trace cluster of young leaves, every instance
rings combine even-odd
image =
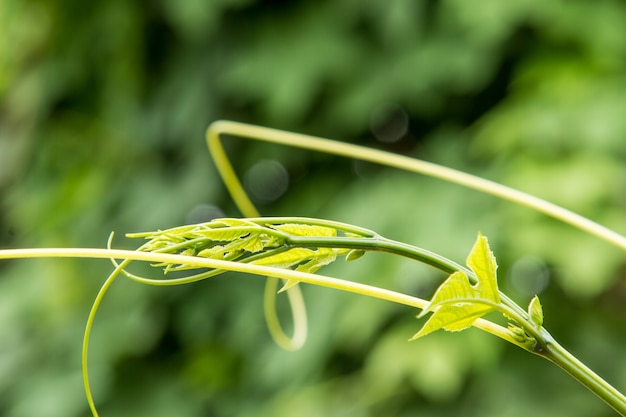
[[[221,218],[210,222],[173,228],[161,231],[127,234],[128,238],[146,238],[148,241],[137,250],[149,252],[168,253],[256,264],[313,273],[336,260],[338,256],[346,256],[347,261],[355,259],[363,253],[359,250],[337,247],[317,247],[311,248],[299,246],[295,241],[298,237],[311,238],[330,238],[342,235],[354,237],[366,237],[352,232],[342,231],[332,227],[319,225],[293,222],[282,223],[278,220],[266,219],[247,219]],[[163,267],[165,272],[189,270],[197,268],[183,264],[166,264],[160,263],[153,266]],[[194,275],[198,279],[224,272],[219,270],[212,270]],[[283,291],[298,283],[290,280],[280,289]]]

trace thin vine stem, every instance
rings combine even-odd
[[[371,162],[433,177],[483,192],[530,208],[587,232],[626,251],[626,237],[606,227],[576,213],[537,197],[492,181],[436,164],[396,154],[312,136],[230,121],[216,121],[209,126],[206,136],[208,145],[217,167],[235,202],[247,217],[255,217],[256,209],[244,191],[238,178],[226,155],[219,137],[225,135],[286,145]]]
[[[99,290],[90,310],[84,332],[81,354],[81,363],[84,388],[88,403],[93,416],[97,417],[99,416],[93,397],[90,384],[88,369],[88,358],[89,342],[92,329],[96,314],[103,299],[105,294],[113,283],[115,279],[124,269],[131,262],[127,259],[117,265],[113,272],[109,275]]]
[[[306,341],[308,328],[308,324],[307,315],[304,302],[301,291],[286,291],[288,297],[292,308],[294,333],[291,338],[286,337],[281,325],[275,308],[278,286],[278,279],[268,279],[265,284],[264,295],[264,312],[272,338],[278,342],[279,346],[284,346],[289,350],[296,350],[301,348]]]
[[[626,416],[626,397],[614,387],[594,372],[557,342],[554,338],[542,329],[541,332],[544,351],[541,355],[558,366],[566,372],[572,377],[590,390],[622,416]]]
[[[6,249],[0,250],[0,259],[47,258],[54,257],[79,258],[119,259],[127,261],[142,261],[156,263],[184,264],[200,268],[211,268],[226,271],[240,272],[260,276],[268,276],[278,279],[295,280],[301,282],[371,297],[423,310],[429,302],[420,298],[370,285],[322,275],[272,267],[252,264],[181,255],[114,249],[82,248],[40,248],[38,249]],[[473,326],[519,346],[518,342],[514,339],[506,328],[484,319],[478,319]],[[143,284],[160,285],[168,280],[144,279]],[[177,285],[195,282],[194,280],[187,282],[182,279],[178,279]]]

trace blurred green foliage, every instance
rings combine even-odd
[[[0,2],[0,239],[2,247],[104,246],[109,232],[143,231],[238,214],[217,177],[204,144],[203,133],[210,121],[226,118],[335,138],[430,160],[503,182],[561,204],[626,234],[626,5],[620,0],[551,0],[341,1],[164,0],[153,2],[54,0],[7,0]],[[436,334],[410,344],[405,341],[420,327],[413,310],[307,286],[311,331],[307,346],[295,353],[281,351],[270,341],[261,316],[261,279],[230,275],[181,288],[145,288],[122,280],[113,287],[96,319],[90,364],[93,392],[103,416],[486,416],[609,416],[612,411],[555,367],[474,329],[460,334]],[[626,266],[623,252],[544,217],[458,187],[353,161],[232,139],[228,146],[241,174],[268,172],[258,183],[270,190],[253,190],[264,215],[300,215],[324,217],[360,225],[463,261],[478,230],[489,236],[500,265],[501,287],[523,303],[540,291],[547,326],[565,346],[622,390],[626,390]],[[0,415],[11,417],[87,415],[80,376],[80,339],[90,303],[111,265],[101,260],[31,260],[0,263]],[[382,256],[369,255],[348,266],[335,265],[324,271],[428,297],[442,277],[427,268]],[[260,170],[258,161],[268,162],[283,169]],[[129,247],[118,235],[115,246]]]

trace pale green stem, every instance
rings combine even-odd
[[[254,140],[264,141],[362,160],[427,175],[483,192],[528,207],[576,227],[600,238],[626,251],[626,237],[614,231],[573,212],[534,196],[476,176],[432,163],[400,155],[317,137],[230,121],[216,121],[207,129],[207,142],[216,164],[234,200],[239,207],[245,209],[244,214],[248,217],[254,217],[258,215],[245,213],[258,213],[244,191],[222,147],[219,137],[224,134]]]
[[[554,363],[611,407],[621,415],[626,417],[626,397],[614,387],[594,372],[559,344],[544,327],[538,328],[523,315],[519,315],[516,311],[504,305],[485,300],[455,298],[439,304],[441,306],[448,304],[456,304],[462,302],[483,304],[488,307],[499,311],[522,327],[527,334],[535,339],[535,345],[532,349],[516,343],[521,347]]]
[[[626,397],[614,387],[594,372],[554,340],[550,334],[545,329],[541,329],[542,336],[540,339],[542,347],[542,351],[536,353],[554,363],[592,392],[622,416],[626,416]]]
[[[211,268],[299,281],[306,283],[363,295],[420,309],[424,309],[430,303],[425,300],[405,294],[369,285],[317,274],[237,262],[170,254],[112,249],[80,248],[43,248],[39,249],[10,249],[0,250],[0,259],[38,258],[61,257],[84,258],[119,259],[161,263],[184,264],[201,268]],[[503,327],[483,319],[479,319],[472,325],[514,344],[519,345],[511,336],[509,331]],[[151,280],[145,279],[145,283],[158,285],[167,280]],[[179,284],[184,284],[184,281],[179,280]]]
[[[534,338],[536,343],[533,349],[525,349],[530,352],[540,356],[554,363],[611,407],[621,415],[626,417],[626,398],[623,394],[579,360],[557,342],[549,332],[544,327],[538,328],[531,322],[527,319],[525,314],[520,316],[516,311],[506,306],[500,306],[496,308],[523,328],[526,333]]]

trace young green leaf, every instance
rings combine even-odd
[[[278,230],[297,236],[322,237],[332,237],[337,235],[337,230],[332,228],[321,226],[316,225],[300,224],[286,223],[284,224],[272,225],[271,227]]]
[[[261,237],[261,232],[255,231],[254,233],[250,232],[244,237],[240,237],[223,245],[217,245],[203,250],[198,253],[198,256],[202,257],[218,259],[223,259],[229,253],[240,251],[246,251],[251,253],[255,253],[263,250],[265,246]]]
[[[256,260],[252,263],[259,265],[273,266],[281,268],[289,268],[298,264],[314,258],[318,255],[317,251],[306,248],[293,248],[286,251]]]
[[[528,313],[532,323],[537,327],[535,328],[541,328],[543,324],[543,312],[541,304],[539,300],[538,296],[535,295],[529,304],[528,309]]]
[[[250,227],[223,227],[219,228],[209,228],[198,230],[194,230],[189,232],[189,236],[184,236],[190,239],[201,237],[214,241],[231,241],[242,238],[250,234]]]
[[[533,351],[535,347],[537,342],[535,338],[529,335],[520,327],[514,324],[508,323],[507,329],[510,333],[512,337],[516,340],[519,345],[529,351]]]
[[[461,331],[471,326],[475,320],[487,313],[496,310],[500,302],[500,296],[498,291],[496,271],[497,267],[496,261],[489,247],[487,239],[479,233],[477,240],[473,247],[467,260],[467,264],[475,273],[478,281],[475,285],[471,284],[466,274],[462,271],[455,272],[438,288],[428,306],[420,313],[419,318],[430,312],[434,312],[422,329],[410,339],[414,340],[442,328],[448,331]]]
[[[497,263],[495,257],[490,248],[488,243],[488,239],[479,232],[477,239],[466,262],[469,267],[473,270],[477,277],[478,281],[476,286],[480,293],[492,299],[498,304],[500,303],[500,297],[497,282]]]
[[[290,250],[253,261],[254,264],[272,266],[282,268],[290,268],[297,265],[296,270],[301,272],[314,273],[323,266],[327,265],[335,261],[339,251],[331,248],[319,248],[316,250],[304,248],[292,248]],[[290,279],[280,290],[281,292],[296,284],[298,282]]]
[[[359,249],[352,249],[354,250],[350,250],[346,256],[346,262],[350,262],[358,259],[364,255],[366,251]]]
[[[321,248],[317,250],[323,252],[308,261],[297,266],[296,271],[304,272],[309,273],[314,273],[322,267],[331,263],[335,261],[337,255],[335,251],[336,250]],[[299,283],[299,281],[291,279],[287,281],[279,291],[282,292]]]

